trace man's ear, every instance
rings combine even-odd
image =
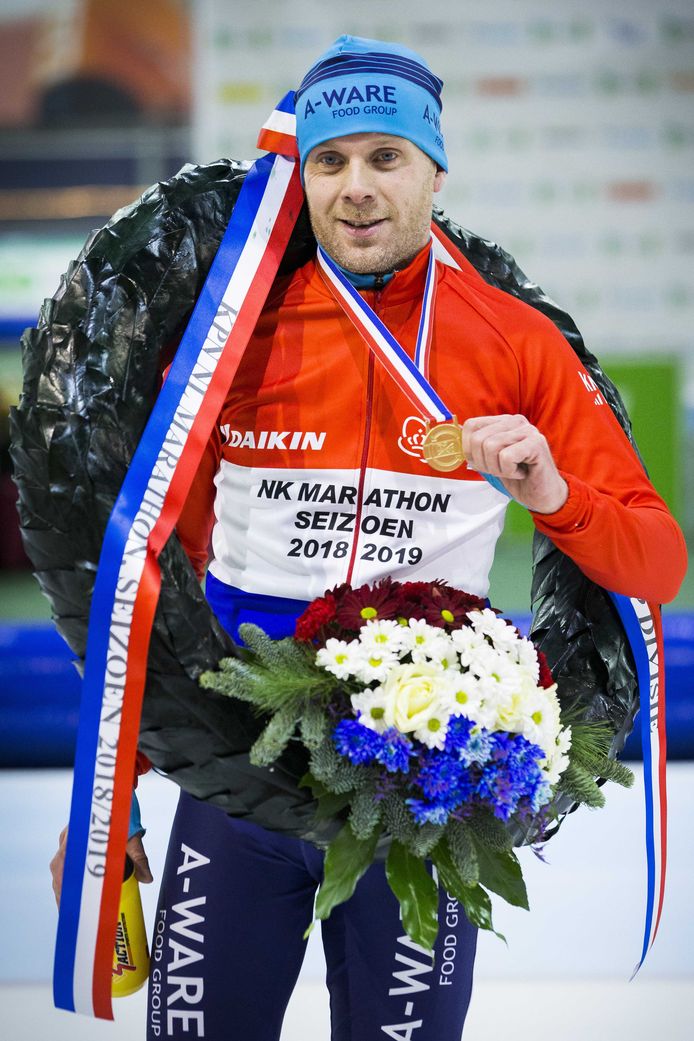
[[[434,179],[433,188],[434,193],[438,193],[442,188],[446,178],[446,173],[443,169],[437,168]]]

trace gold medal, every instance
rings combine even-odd
[[[430,467],[438,471],[445,472],[452,471],[460,467],[465,460],[462,441],[462,429],[454,415],[451,420],[436,425],[428,429],[423,442],[423,455],[426,462]]]

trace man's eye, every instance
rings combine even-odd
[[[393,151],[384,151],[378,154],[378,161],[387,163],[393,161],[397,158],[397,154]]]
[[[326,154],[319,157],[319,161],[321,165],[332,167],[338,166],[340,161],[338,156]]]

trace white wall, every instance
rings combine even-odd
[[[694,253],[694,12],[690,0],[562,0],[497,0],[492,4],[443,0],[431,6],[415,0],[355,0],[347,7],[315,0],[262,0],[242,5],[216,0],[196,0],[195,160],[208,161],[218,157],[253,158],[257,129],[277,100],[298,83],[311,64],[341,32],[397,40],[421,52],[445,82],[443,121],[451,170],[442,203],[458,222],[500,242],[575,317],[588,342],[596,352],[674,350],[687,354],[694,342],[694,284],[690,276]]]

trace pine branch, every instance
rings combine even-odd
[[[310,761],[310,770],[314,777],[323,783],[329,791],[335,794],[344,794],[354,789],[361,790],[371,783],[369,772],[362,766],[353,765],[346,759],[338,754],[334,747],[331,736],[328,734],[318,746],[312,751]]]
[[[494,816],[490,811],[481,809],[471,817],[468,823],[477,838],[491,849],[502,851],[511,849],[513,845],[512,837],[503,822]]]
[[[382,818],[385,828],[395,840],[407,844],[413,839],[416,825],[402,797],[396,793],[390,793],[382,799]]]
[[[351,790],[358,790],[364,788],[366,777],[366,772],[363,766],[354,765],[339,756],[339,763],[336,770],[327,784],[330,790],[336,794],[346,793]]]
[[[599,755],[588,753],[572,757],[571,761],[595,777],[603,778],[627,788],[632,787],[634,782],[634,773],[627,765],[605,755]]]
[[[630,788],[634,785],[635,777],[634,772],[624,763],[606,757],[596,761],[594,765],[597,775],[621,786],[626,788]]]
[[[326,713],[321,705],[314,703],[310,703],[304,709],[300,721],[300,729],[303,742],[310,751],[319,747],[326,737],[329,723]]]
[[[582,791],[590,792],[584,774],[590,775],[592,781],[596,778],[603,778],[628,788],[634,784],[634,776],[630,768],[614,759],[610,754],[613,733],[609,724],[603,721],[587,721],[578,719],[572,723],[571,744],[569,755],[570,764],[582,771],[580,782],[568,780],[567,785],[578,783]],[[601,802],[596,802],[594,792],[589,795],[592,801],[584,800],[590,805],[604,805],[604,796]],[[567,786],[561,790],[570,791]]]
[[[207,671],[201,674],[198,684],[205,689],[213,690],[220,694],[231,697],[236,697],[242,700],[254,703],[252,692],[253,676],[252,669],[244,663],[236,659],[222,659],[219,664],[221,671]]]
[[[475,885],[479,880],[479,867],[472,830],[469,825],[462,821],[450,821],[447,827],[446,834],[449,851],[462,880],[465,885]]]
[[[340,764],[340,758],[330,737],[326,737],[312,752],[309,765],[310,771],[314,778],[324,784],[328,789],[332,790],[330,783]]]
[[[274,762],[282,754],[292,737],[296,728],[298,720],[294,711],[284,708],[278,711],[270,720],[258,739],[251,748],[249,757],[252,764],[256,766],[267,766]]]
[[[244,643],[255,655],[259,664],[273,671],[291,669],[293,673],[300,672],[306,674],[319,673],[325,676],[325,670],[321,670],[315,664],[315,652],[312,648],[289,637],[279,640],[272,639],[259,627],[250,623],[243,623],[239,628],[239,634]]]
[[[433,850],[445,833],[446,827],[447,826],[428,822],[420,825],[416,825],[413,833],[404,843],[409,851],[415,856],[421,859],[425,858]]]
[[[595,782],[591,773],[575,763],[570,763],[562,775],[557,790],[563,794],[567,794],[575,801],[593,808],[602,808],[605,804],[605,797]]]
[[[357,792],[352,800],[349,821],[355,836],[360,839],[368,839],[381,821],[382,809],[381,802],[376,800],[373,785],[370,788]]]
[[[569,755],[571,759],[580,759],[606,756],[609,751],[613,736],[613,730],[606,721],[587,721],[579,718],[570,722],[568,717],[562,716],[562,724],[571,726],[571,746]]]
[[[234,659],[222,659],[220,672],[205,672],[200,679],[201,686],[227,696],[237,698],[251,703],[261,712],[272,712],[286,708],[292,710],[298,716],[314,701],[321,701],[329,696],[334,686],[334,682],[325,671],[306,669],[299,673],[295,667],[285,665],[271,669],[257,663],[249,663]]]

